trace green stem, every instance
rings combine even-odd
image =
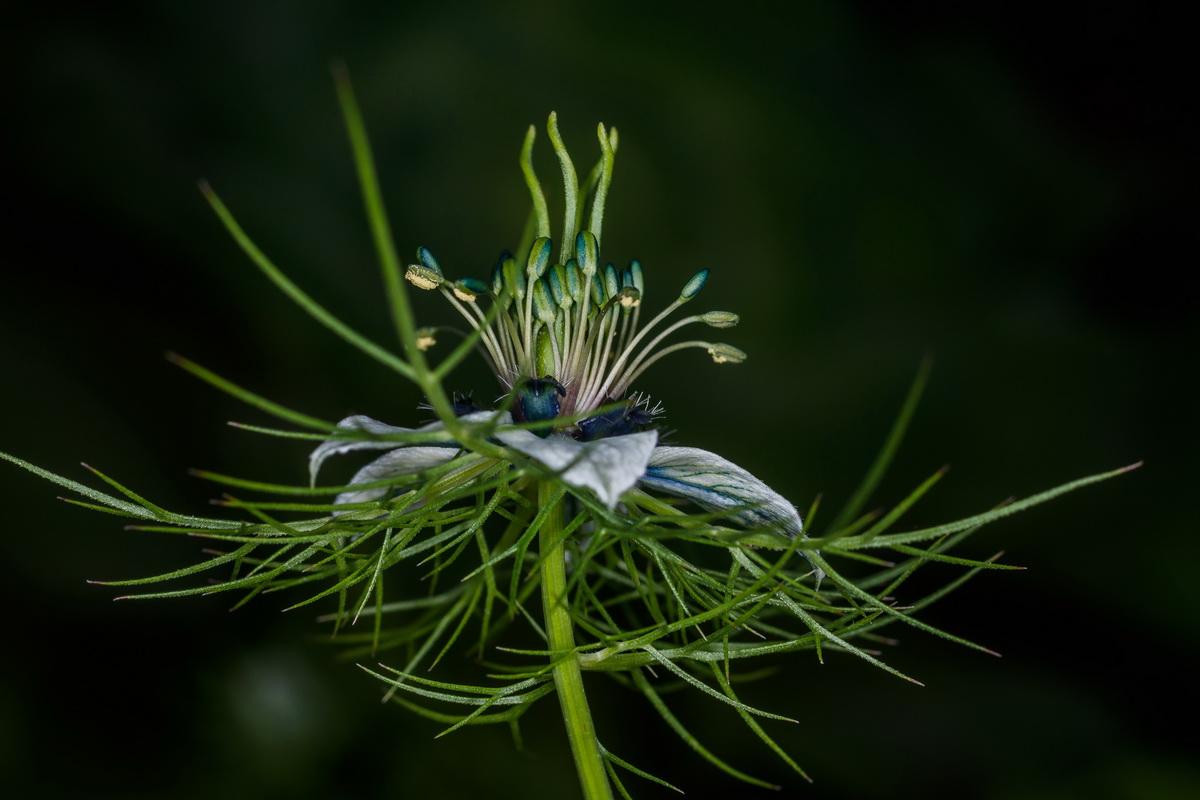
[[[566,653],[571,654],[557,662],[553,668],[553,676],[584,798],[588,800],[611,800],[612,796],[602,759],[583,685],[582,674],[578,660],[573,653],[575,647],[573,627],[566,596],[567,579],[563,543],[559,541],[564,525],[562,502],[554,502],[556,486],[550,482],[539,483],[539,504],[555,503],[539,532],[539,544],[542,554],[541,581],[544,619],[549,647],[555,654]]]

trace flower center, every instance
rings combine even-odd
[[[561,383],[548,375],[542,378],[526,378],[515,391],[512,412],[515,422],[548,422],[557,418],[561,410],[560,399],[567,394]],[[551,429],[551,425],[531,429],[534,433],[544,437]]]
[[[616,132],[599,128],[603,158],[589,178],[584,195],[595,189],[590,218],[585,228],[574,167],[558,135],[556,118],[552,113],[548,129],[563,171],[566,204],[563,246],[555,261],[545,200],[533,171],[530,156],[534,130],[527,136],[521,163],[533,200],[536,237],[521,252],[521,259],[503,251],[492,271],[490,285],[472,277],[449,282],[431,252],[422,246],[417,252],[418,263],[407,267],[406,278],[420,289],[439,290],[469,324],[480,349],[505,391],[514,392],[513,415],[524,422],[542,422],[562,416],[582,416],[624,398],[635,380],[662,357],[679,350],[698,348],[707,351],[717,363],[739,363],[747,356],[732,345],[695,340],[659,346],[678,329],[698,321],[719,329],[738,324],[738,315],[718,310],[686,317],[663,327],[662,322],[701,291],[709,278],[707,268],[690,278],[676,299],[644,325],[639,325],[645,286],[642,266],[636,259],[620,271],[610,263],[602,266],[599,257],[600,230],[616,146]],[[580,437],[599,438],[633,430],[649,422],[644,404],[635,402],[588,417],[579,426]],[[435,329],[424,329],[422,342],[433,343]],[[491,304],[485,312],[478,297],[487,295]]]

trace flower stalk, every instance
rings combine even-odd
[[[583,684],[582,673],[576,651],[574,629],[567,592],[566,551],[563,535],[564,520],[562,495],[556,492],[556,484],[542,481],[538,486],[539,507],[546,513],[539,535],[541,566],[541,589],[544,623],[553,662],[552,672],[568,739],[584,796],[588,800],[611,800],[612,796]]]

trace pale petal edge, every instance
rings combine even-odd
[[[323,442],[314,449],[309,457],[309,468],[310,486],[315,484],[320,468],[327,459],[331,457],[361,450],[380,449],[394,449],[402,445],[394,441],[364,439],[360,440],[351,440],[332,438]],[[396,433],[410,433],[413,429],[391,426],[363,415],[355,415],[344,418],[337,425],[335,431],[359,431],[374,435],[382,435]]]
[[[456,449],[442,446],[408,446],[394,449],[370,462],[355,473],[348,485],[353,486],[381,481],[390,478],[398,478],[443,466],[455,458],[460,451]],[[376,486],[366,489],[345,491],[336,496],[335,504],[343,504],[367,502],[382,497],[390,491],[391,486]]]
[[[643,486],[688,499],[707,510],[719,512],[729,511],[729,518],[749,528],[769,528],[793,537],[802,534],[802,520],[795,507],[763,482],[744,469],[714,453],[697,448],[663,446],[655,449],[651,456],[644,477],[640,480]]]
[[[318,445],[309,456],[309,468],[310,486],[314,485],[321,466],[330,457],[363,450],[394,449],[408,446],[404,442],[391,440],[331,438]],[[440,420],[429,423],[418,428],[411,428],[392,426],[364,415],[354,415],[345,418],[337,424],[335,431],[357,431],[376,436],[396,434],[426,433],[444,430],[445,426]],[[495,417],[495,412],[486,411],[471,413],[460,418],[466,422],[477,423]],[[444,443],[421,442],[426,445],[458,449],[457,442],[448,440]],[[505,413],[498,416],[497,423],[504,424],[510,420],[509,414]]]

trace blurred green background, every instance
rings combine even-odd
[[[695,696],[682,712],[714,751],[748,771],[783,782],[785,796],[824,798],[1192,798],[1200,795],[1195,718],[1197,541],[1185,510],[1195,490],[1197,307],[1194,224],[1185,211],[1182,28],[1143,5],[1066,2],[1013,11],[1002,4],[801,2],[782,10],[754,4],[245,2],[4,5],[3,240],[0,286],[1,449],[83,480],[84,459],[175,510],[204,512],[215,489],[185,475],[191,466],[288,483],[301,480],[305,447],[234,431],[224,421],[263,419],[170,366],[161,355],[172,349],[278,401],[329,419],[360,412],[398,424],[417,421],[413,390],[333,338],[272,289],[237,251],[194,187],[207,177],[258,243],[308,291],[376,340],[389,331],[327,62],[346,60],[366,114],[399,247],[430,246],[452,275],[485,276],[498,250],[515,245],[529,205],[515,161],[525,127],[555,109],[578,165],[592,164],[596,121],[617,125],[622,137],[601,255],[620,264],[635,256],[647,267],[652,309],[702,266],[714,270],[703,305],[740,312],[744,323],[727,338],[751,354],[746,365],[719,368],[693,352],[662,364],[640,386],[665,405],[676,440],[726,454],[805,508],[818,492],[832,508],[847,497],[876,450],[923,354],[935,356],[934,377],[906,447],[876,500],[891,503],[945,462],[952,473],[906,520],[913,526],[942,522],[1073,478],[1145,459],[1146,468],[988,528],[964,552],[981,558],[1001,549],[1027,572],[985,575],[928,613],[930,621],[1004,652],[998,660],[907,631],[887,660],[928,684],[920,690],[845,657],[792,656],[743,698],[804,721],[771,729],[817,780],[809,787],[774,760],[723,705]],[[435,742],[436,725],[378,703],[379,685],[338,659],[308,615],[279,615],[287,599],[264,597],[229,615],[230,597],[112,604],[113,591],[84,582],[171,570],[195,561],[202,543],[123,531],[120,522],[54,502],[57,488],[5,465],[0,486],[7,513],[2,581],[7,633],[0,684],[0,779],[19,796],[184,798],[575,797],[575,781],[552,703],[528,715],[520,753],[501,729],[469,729]],[[602,738],[613,751],[678,783],[693,797],[767,797],[712,770],[620,688],[593,681]],[[456,376],[452,388],[492,390],[478,365]],[[443,321],[447,308],[427,295],[417,305],[424,321]],[[553,188],[557,173],[542,135],[541,179]],[[640,797],[675,796],[631,777]]]

